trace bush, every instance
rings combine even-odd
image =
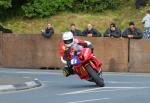
[[[93,12],[101,12],[108,9],[117,9],[118,7],[119,5],[120,7],[121,1],[122,0],[84,0],[78,1],[80,0],[75,0],[74,7],[75,5],[76,9],[78,9],[79,12],[79,10],[82,11],[90,12],[88,11]]]
[[[67,9],[65,8],[71,8],[71,6],[73,2],[73,0],[31,0],[33,1],[26,4],[27,5],[22,6],[23,11],[24,9],[25,15],[26,16],[31,18],[32,17],[44,17],[56,14],[57,13],[60,11],[63,11]]]
[[[23,12],[24,10],[25,16],[32,18],[30,17],[43,17],[50,16],[56,14],[61,11],[73,11],[80,12],[78,11],[90,12],[88,11],[93,12],[101,12],[107,9],[115,9],[120,5],[121,1],[122,0],[33,0],[26,4],[27,5],[22,6]]]
[[[0,7],[2,10],[2,6],[4,8],[8,8],[11,7],[11,0],[0,0]]]

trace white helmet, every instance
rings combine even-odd
[[[64,33],[63,34],[63,38],[62,38],[64,42],[64,44],[68,47],[70,47],[74,42],[74,38],[72,32],[66,32]]]

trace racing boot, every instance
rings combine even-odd
[[[74,72],[72,68],[74,67],[72,66],[70,67],[64,67],[63,71],[63,75],[66,77],[70,76],[70,75],[74,74]]]

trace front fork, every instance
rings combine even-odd
[[[98,67],[100,68],[99,71],[95,69],[96,73],[97,72],[101,79],[102,77],[103,79],[102,70],[103,70],[102,67]],[[91,65],[95,65],[92,61],[93,60],[89,60],[89,61]],[[96,67],[97,66],[95,66],[95,67]]]

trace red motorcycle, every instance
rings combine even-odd
[[[104,87],[104,81],[102,75],[102,67],[101,67],[102,65],[99,60],[95,57],[91,50],[92,49],[87,48],[83,48],[81,52],[79,54],[81,55],[73,55],[71,58],[71,65],[73,65],[75,72],[81,79],[84,79],[88,81],[95,82],[98,86],[103,87]]]

